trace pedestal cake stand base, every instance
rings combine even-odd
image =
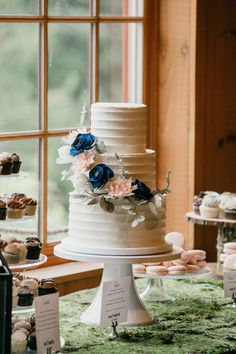
[[[132,264],[150,262],[162,262],[162,261],[178,259],[181,253],[180,249],[176,247],[170,252],[163,254],[135,256],[110,256],[87,254],[72,252],[63,249],[61,244],[54,247],[54,254],[59,257],[72,260],[91,262],[100,263],[104,263],[104,270],[100,286],[96,295],[93,301],[86,311],[81,316],[81,323],[100,325],[101,315],[102,294],[103,284],[105,282],[115,280],[121,277],[127,276],[131,276],[131,282],[128,309],[128,317],[127,322],[118,325],[123,327],[141,325],[147,325],[153,323],[153,317],[150,315],[138,294],[134,280],[132,268]]]

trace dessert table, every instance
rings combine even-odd
[[[217,226],[217,242],[216,246],[217,250],[217,269],[220,273],[221,271],[221,264],[219,258],[221,253],[222,255],[223,251],[223,247],[224,243],[236,241],[236,220],[234,220],[223,218],[205,218],[196,213],[192,211],[186,213],[185,216],[188,222],[189,221],[197,224],[204,225]]]
[[[152,302],[146,302],[147,309],[156,320],[151,326],[122,328],[118,329],[119,339],[111,342],[108,336],[111,331],[111,328],[103,329],[93,325],[89,326],[79,322],[79,317],[92,301],[96,293],[96,289],[80,291],[60,298],[60,316],[61,334],[65,340],[65,346],[61,353],[80,354],[96,354],[107,353],[118,354],[125,353],[174,354],[187,354],[191,353],[200,354],[223,354],[236,353],[236,310],[225,306],[228,302],[223,296],[222,280],[202,279],[198,280],[169,280],[166,284],[167,293],[177,298],[175,302],[157,304]],[[147,283],[142,279],[136,279],[136,284],[140,294],[144,289]]]
[[[131,282],[128,307],[128,317],[127,322],[118,325],[120,326],[147,325],[153,323],[153,317],[151,316],[142,302],[137,292],[134,280],[132,268],[132,264],[148,262],[162,262],[162,261],[178,259],[181,253],[180,249],[176,247],[170,252],[160,254],[132,256],[113,256],[88,254],[68,251],[63,248],[62,243],[54,247],[54,254],[59,257],[72,260],[100,263],[104,263],[104,268],[101,283],[96,295],[93,301],[83,314],[81,315],[80,319],[82,323],[100,325],[101,317],[102,290],[104,282],[116,280],[122,277],[129,276],[131,277]]]

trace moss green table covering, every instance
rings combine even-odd
[[[146,303],[147,308],[156,320],[153,325],[144,327],[130,327],[125,330],[121,328],[117,329],[120,335],[118,340],[110,341],[108,335],[112,329],[103,329],[89,325],[81,324],[79,320],[81,314],[86,308],[94,297],[96,290],[83,291],[60,298],[60,313],[61,335],[65,340],[66,344],[62,351],[64,353],[95,354],[124,354],[129,353],[136,354],[140,353],[157,354],[222,354],[227,353],[236,354],[236,309],[228,308],[224,306],[228,301],[223,298],[223,282],[219,280],[165,280],[165,288],[168,293],[175,296],[176,301],[172,303]],[[138,289],[142,291],[146,284],[146,280],[137,280]]]

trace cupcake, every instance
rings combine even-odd
[[[24,204],[23,203],[19,201],[13,201],[15,200],[8,202],[7,207],[7,214],[8,218],[13,219],[18,219],[22,218],[24,209],[26,208]]]
[[[200,214],[200,212],[199,208],[205,195],[206,195],[206,192],[200,192],[200,194],[195,196],[194,195],[193,206],[193,211],[198,214]]]
[[[22,287],[28,287],[35,297],[36,296],[38,295],[38,283],[35,279],[27,278],[28,279],[24,279],[21,284]]]
[[[28,341],[28,346],[30,350],[37,350],[36,336],[36,332],[34,329],[30,335],[29,334]]]
[[[26,349],[27,345],[27,337],[22,331],[18,331],[18,330],[14,332],[11,337],[11,352],[14,353],[24,353]]]
[[[13,162],[11,157],[9,153],[5,152],[2,152],[0,155],[0,159],[1,171],[0,170],[1,175],[8,175],[12,174]]]
[[[39,238],[35,237],[27,237],[25,241],[24,242],[25,247],[26,245],[27,250],[27,254],[26,258],[30,260],[35,260],[39,259],[40,254],[42,246],[42,244]]]
[[[14,324],[13,329],[13,331],[15,331],[19,330],[23,328],[27,330],[29,333],[31,330],[31,324],[27,321],[21,320],[19,321],[18,321]]]
[[[36,210],[37,206],[37,201],[35,199],[31,198],[23,197],[24,198],[20,198],[19,201],[23,203],[24,205],[25,203],[26,208],[24,210],[24,215],[28,216],[32,216],[35,215]]]
[[[235,196],[231,196],[229,199],[224,202],[224,210],[225,218],[227,219],[236,220],[236,198]]]
[[[39,296],[41,296],[49,294],[56,293],[58,290],[56,284],[56,282],[52,279],[43,279],[39,281],[38,292],[39,292]]]
[[[18,296],[19,283],[16,281],[18,281],[17,278],[15,282],[13,278],[12,291],[12,309],[15,309],[17,306],[19,297]]]
[[[8,264],[17,264],[21,262],[24,262],[26,258],[27,251],[26,247],[22,244],[18,243],[9,243],[5,248],[5,249],[2,253]]]
[[[18,156],[16,153],[12,153],[11,156],[13,165],[12,168],[12,173],[19,173],[20,167],[22,162],[20,160],[19,154]]]
[[[0,200],[0,220],[4,220],[6,219],[7,211],[6,203],[2,200]]]
[[[6,246],[7,246],[7,242],[4,240],[0,238],[0,252],[3,252],[4,251]]]
[[[21,286],[18,291],[19,300],[18,301],[18,306],[32,306],[33,302],[34,296],[32,292],[28,286]]]
[[[216,192],[210,192],[206,195],[205,195],[199,208],[200,210],[200,215],[205,218],[218,218],[220,211],[219,205],[220,203],[220,197],[218,193]]]
[[[22,198],[26,198],[26,195],[23,193],[12,193],[10,196],[10,200],[17,200],[17,201],[21,199]]]

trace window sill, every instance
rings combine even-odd
[[[98,264],[85,262],[69,262],[67,263],[49,266],[44,267],[32,270],[26,271],[27,276],[35,277],[39,279],[46,278],[53,278],[57,283],[60,296],[66,295],[80,290],[88,289],[96,287],[100,284],[102,273],[102,264]]]

